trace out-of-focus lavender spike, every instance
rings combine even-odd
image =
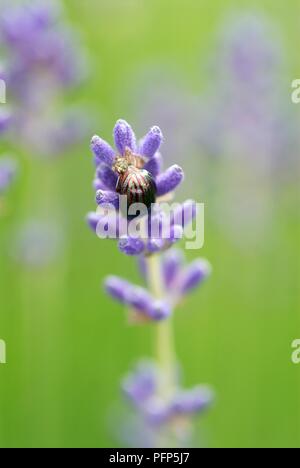
[[[182,181],[184,177],[184,173],[181,167],[177,165],[174,165],[169,168],[163,173],[158,176],[156,181],[157,191],[157,196],[162,196],[174,190]]]
[[[127,297],[130,293],[132,286],[130,283],[116,276],[110,276],[108,277],[107,277],[104,284],[106,292],[113,298],[122,303],[125,304],[127,303]]]
[[[111,206],[117,210],[119,209],[119,196],[116,192],[99,190],[96,193],[96,203],[101,206],[111,205],[109,206]]]
[[[161,131],[159,127],[155,126],[153,126],[150,130],[145,136],[142,140],[139,150],[139,153],[143,156],[149,158],[153,158],[157,151],[158,151],[163,139],[163,136]]]
[[[91,144],[91,149],[95,157],[95,158],[97,165],[104,163],[108,165],[108,166],[112,166],[113,162],[115,158],[115,153],[111,146],[104,140],[99,137],[99,136],[96,135],[92,137]]]
[[[182,273],[180,279],[180,284],[179,286],[181,294],[184,295],[191,291],[191,290],[195,288],[210,275],[211,271],[211,265],[207,260],[203,259],[199,259],[192,262]]]
[[[149,161],[145,163],[144,168],[146,170],[155,178],[158,176],[162,169],[162,158],[160,153],[158,151]]]
[[[126,148],[132,149],[131,150],[136,152],[136,138],[134,133],[130,125],[124,120],[120,119],[117,122],[114,128],[114,135],[115,145],[121,155],[124,155]]]
[[[120,251],[130,256],[140,255],[145,249],[145,245],[143,241],[141,239],[128,237],[124,237],[119,240],[119,247]]]
[[[104,164],[102,164],[98,167],[97,172],[97,176],[105,185],[108,190],[115,191],[118,178],[117,175],[111,168]]]
[[[166,287],[170,287],[172,283],[180,271],[182,264],[183,266],[184,256],[182,251],[174,248],[175,249],[171,249],[164,254],[162,262],[163,275]]]

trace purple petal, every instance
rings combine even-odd
[[[98,223],[101,218],[101,217],[98,213],[94,212],[87,213],[86,220],[91,229],[95,232],[96,232]]]
[[[160,153],[156,153],[144,166],[145,171],[146,170],[155,178],[158,176],[161,171],[162,167],[162,158]]]
[[[127,303],[127,296],[132,286],[130,283],[116,276],[108,276],[104,284],[106,292],[112,297],[118,301],[124,304]]]
[[[160,321],[161,320],[165,319],[171,315],[172,311],[170,306],[168,302],[158,300],[153,303],[151,308],[148,312],[149,317],[150,317],[154,320]]]
[[[113,162],[115,158],[115,153],[114,151],[108,143],[100,138],[100,137],[96,135],[92,137],[91,144],[91,149],[95,157],[97,165],[101,164],[99,163],[104,163],[108,165],[108,166],[112,166]]]
[[[118,178],[117,174],[109,167],[103,164],[98,167],[97,172],[97,176],[102,182],[108,190],[115,191]]]
[[[119,119],[114,128],[114,138],[116,147],[120,154],[124,156],[126,148],[130,148],[132,151],[136,151],[136,140],[135,135],[130,125],[124,120]]]
[[[119,250],[127,255],[132,256],[141,254],[144,250],[145,249],[145,245],[141,239],[128,237],[125,237],[119,240]]]
[[[187,414],[187,415],[200,412],[204,410],[212,403],[214,396],[213,392],[209,388],[200,386],[191,390],[183,391],[179,392],[175,397],[171,405],[171,411],[174,415],[181,414]]]
[[[156,389],[156,371],[154,367],[151,363],[142,362],[138,365],[136,370],[125,378],[122,383],[122,388],[125,394],[135,405],[139,406],[152,397]]]
[[[101,206],[105,206],[110,205],[113,207],[117,210],[119,209],[119,196],[116,192],[108,191],[98,190],[96,194],[96,203]]]
[[[162,264],[164,280],[167,287],[169,287],[175,279],[179,273],[183,262],[183,253],[180,249],[170,249],[170,250],[164,254]]]
[[[170,234],[168,240],[168,242],[172,244],[177,242],[182,239],[183,235],[183,230],[182,226],[178,225],[173,225],[170,230]]]
[[[174,165],[169,168],[163,173],[158,176],[156,181],[157,189],[157,196],[162,196],[172,191],[180,184],[184,177],[183,169],[177,165]]]
[[[175,224],[180,225],[184,228],[191,223],[196,216],[197,214],[197,205],[195,201],[191,200],[187,200],[182,204],[178,205],[173,211],[172,216],[172,222]]]
[[[139,153],[143,156],[150,158],[154,157],[155,154],[158,150],[161,144],[163,137],[161,130],[157,126],[153,126],[143,139],[139,149]]]
[[[152,297],[148,292],[148,291],[141,287],[134,287],[130,292],[128,295],[127,303],[134,308],[140,312],[145,314],[148,315],[148,312],[151,307],[153,303],[153,299]]]
[[[180,290],[182,295],[186,294],[195,288],[201,283],[210,275],[211,271],[211,267],[210,263],[206,260],[202,259],[199,259],[192,262],[183,272],[180,279]]]
[[[106,190],[106,187],[104,183],[97,177],[95,177],[95,179],[93,181],[93,186],[94,190],[98,191],[99,190]]]
[[[149,239],[147,242],[146,248],[148,253],[157,253],[163,250],[165,245],[165,240],[163,239],[159,239],[159,238],[157,239]]]

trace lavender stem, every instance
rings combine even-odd
[[[172,319],[168,318],[155,324],[156,340],[156,356],[161,372],[160,393],[162,398],[168,400],[174,393],[176,389],[176,381],[175,377],[176,367],[176,357],[172,323]],[[162,277],[160,255],[152,255],[147,258],[149,288],[153,295],[158,299],[162,299],[164,295],[163,281]]]

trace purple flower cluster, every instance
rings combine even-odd
[[[61,25],[59,11],[59,4],[55,2],[41,1],[34,1],[18,6],[7,5],[2,11],[0,25],[0,33],[3,44],[9,53],[6,80],[7,84],[22,100],[32,102],[32,87],[36,80],[37,75],[46,75],[48,80],[65,87],[72,85],[78,80],[80,70],[72,32],[65,25]]]
[[[120,211],[120,197],[117,191],[118,174],[113,169],[115,161],[119,158],[125,158],[129,153],[131,157],[138,159],[139,166],[150,174],[155,182],[157,202],[162,201],[174,191],[182,181],[184,176],[182,169],[177,165],[173,165],[166,170],[162,171],[162,158],[159,150],[163,137],[160,129],[154,125],[138,144],[135,135],[130,125],[125,120],[118,120],[114,129],[115,150],[105,141],[98,136],[92,137],[91,148],[94,155],[94,160],[96,167],[96,173],[94,181],[94,187],[96,191],[96,202],[100,208],[111,208],[112,212],[111,216],[105,211],[101,213],[93,212],[88,214],[87,220],[91,228],[99,234],[104,234],[107,226],[115,217],[116,212]],[[119,240],[119,249],[127,255],[135,255],[156,253],[165,250],[182,237],[184,228],[192,221],[196,214],[196,204],[192,201],[188,201],[178,206],[167,215],[157,207],[151,211],[146,228],[147,240],[141,236],[133,236],[127,233],[127,219],[122,216],[118,217],[116,235]]]
[[[13,181],[16,175],[17,170],[17,166],[16,161],[12,159],[7,157],[3,158],[0,159],[0,195],[4,193],[9,187]]]
[[[133,284],[117,276],[110,276],[106,279],[105,286],[107,292],[111,297],[134,311],[136,319],[145,321],[150,320],[161,320],[167,318],[186,295],[196,288],[210,275],[211,267],[208,261],[204,259],[197,259],[187,265],[184,264],[184,257],[182,251],[178,249],[171,249],[164,253],[161,260],[161,275],[163,282],[164,298],[158,301],[144,288]],[[146,260],[144,256],[140,256],[140,269],[143,276],[146,281],[148,276]]]
[[[0,117],[0,130],[10,130],[11,136],[16,142],[14,135],[34,153],[41,155],[50,155],[60,153],[83,136],[83,132],[78,130],[84,129],[82,116],[76,125],[79,114],[77,110],[71,111],[66,115],[60,110],[60,103],[63,91],[78,84],[83,76],[83,71],[80,47],[73,30],[62,20],[59,2],[52,2],[41,0],[23,2],[19,5],[13,5],[9,2],[4,2],[1,13],[0,26],[0,39],[3,47],[4,61],[1,77],[5,82],[10,95],[11,106],[10,115]]]
[[[142,361],[137,365],[135,370],[124,379],[122,383],[122,388],[124,393],[148,424],[159,427],[171,424],[177,425],[183,419],[188,419],[195,415],[203,412],[211,405],[214,397],[212,390],[207,386],[197,386],[189,390],[181,390],[178,385],[168,398],[160,396],[159,384],[163,376],[160,375],[160,370],[153,362]]]
[[[259,169],[270,169],[282,164],[286,159],[281,156],[288,153],[289,158],[294,157],[298,132],[296,122],[290,108],[285,104],[286,100],[284,62],[281,44],[269,23],[265,19],[263,15],[244,13],[233,18],[225,23],[213,61],[211,71],[214,77],[213,88],[203,98],[198,133],[198,140],[205,151],[211,155],[223,156],[227,154],[237,155],[245,161],[251,161]]]

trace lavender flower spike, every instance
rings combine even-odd
[[[196,387],[190,390],[181,390],[178,380],[177,363],[174,357],[169,318],[185,296],[201,284],[210,272],[210,266],[204,259],[198,259],[186,266],[182,252],[171,248],[184,236],[184,228],[193,221],[196,215],[197,204],[191,200],[171,207],[171,212],[165,208],[158,198],[175,190],[184,177],[183,170],[175,164],[162,173],[162,160],[159,148],[162,141],[162,133],[158,127],[152,127],[137,147],[132,127],[123,120],[117,120],[114,130],[116,152],[101,137],[93,136],[91,145],[97,167],[94,185],[96,191],[96,203],[103,208],[108,205],[116,210],[106,208],[107,215],[90,214],[87,221],[100,237],[107,237],[107,228],[110,223],[115,223],[116,216],[121,223],[117,235],[119,250],[129,256],[137,257],[141,270],[141,276],[149,288],[133,284],[116,276],[109,276],[105,282],[105,290],[112,298],[128,308],[128,312],[135,322],[143,323],[154,322],[157,329],[157,346],[158,362],[151,365],[143,363],[123,381],[122,389],[135,408],[142,425],[139,435],[146,432],[154,435],[152,447],[160,447],[162,443],[167,447],[185,447],[190,434],[189,430],[192,416],[208,407],[212,400],[213,394],[204,387]],[[122,195],[130,206],[139,210],[137,219],[131,216],[130,210],[124,211]],[[142,207],[133,203],[143,203]]]

